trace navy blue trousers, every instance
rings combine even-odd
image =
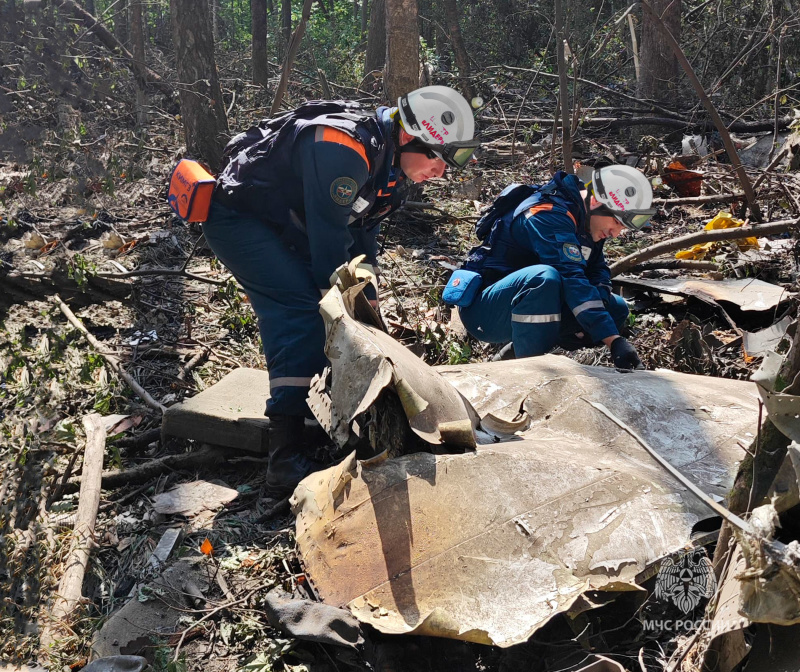
[[[564,302],[561,276],[552,266],[534,265],[515,272],[485,288],[470,306],[460,308],[459,313],[463,323],[470,334],[478,340],[495,343],[513,342],[516,357],[525,357],[545,354],[557,346],[570,350],[595,345]],[[621,297],[612,294],[604,304],[619,329],[623,326],[629,313],[627,305]],[[580,339],[575,335],[582,332],[586,335]]]
[[[267,414],[311,416],[306,401],[312,377],[323,370],[327,362],[324,352],[325,336],[324,322],[319,312],[320,291],[313,280],[310,263],[291,251],[273,230],[259,219],[227,208],[213,202],[209,217],[203,228],[208,244],[245,290],[257,317],[270,380],[270,397],[267,401]]]

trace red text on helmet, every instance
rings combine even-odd
[[[625,207],[617,195],[613,190],[609,192],[610,197],[619,209],[624,211]],[[626,204],[629,203],[627,197],[625,200]]]
[[[444,140],[442,136],[428,120],[423,120],[422,124],[440,144],[444,144]],[[444,132],[447,133],[447,131]]]

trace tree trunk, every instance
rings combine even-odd
[[[209,8],[211,16],[212,26],[212,35],[214,43],[218,42],[220,33],[219,28],[219,7],[218,0],[209,0]]]
[[[572,161],[572,150],[570,116],[571,110],[565,59],[565,43],[564,18],[562,0],[555,0],[554,6],[555,10],[555,23],[557,56],[559,80],[559,96],[561,113],[562,135],[562,155],[564,170],[571,175],[574,171]]]
[[[434,9],[432,5],[433,0],[418,0],[419,26],[420,35],[429,49],[436,47],[436,26],[437,22],[435,19]]]
[[[416,0],[386,0],[386,38],[387,42],[386,63],[386,90],[389,100],[393,101],[417,88],[419,80],[419,42],[417,4]]]
[[[251,0],[252,55],[252,80],[254,84],[266,87],[268,82],[267,33],[267,13],[266,0]]]
[[[638,91],[640,97],[663,102],[670,100],[678,80],[680,72],[678,61],[658,24],[647,12],[643,12],[642,19],[639,62],[640,76]],[[676,40],[680,43],[681,15],[681,0],[651,0],[650,4],[653,9],[662,19]]]
[[[78,616],[82,600],[82,587],[92,550],[97,547],[95,536],[96,522],[101,494],[102,470],[106,434],[100,414],[93,413],[83,417],[82,423],[86,433],[86,443],[83,462],[83,474],[74,529],[71,539],[69,551],[53,604],[50,609],[50,620],[42,635],[42,652],[46,652],[71,632],[70,627]]]
[[[365,76],[371,72],[383,69],[386,61],[386,0],[372,0],[372,6],[370,11],[369,24],[369,28],[365,58]]]
[[[137,64],[135,81],[136,97],[136,121],[138,129],[145,129],[148,121],[146,85],[144,74],[146,68],[145,45],[143,26],[143,0],[130,0],[130,19],[132,50],[134,59]]]
[[[461,33],[459,22],[459,11],[455,0],[444,0],[444,7],[448,31],[461,84],[462,94],[470,101],[474,96],[473,88],[469,78],[470,74],[469,56]]]
[[[94,15],[96,14],[95,1],[96,0],[85,0],[84,4],[86,9],[90,14]]]
[[[362,0],[361,6],[360,23],[361,27],[360,31],[362,40],[367,34],[368,27],[369,9],[369,0]]]
[[[180,82],[180,100],[187,152],[191,156],[205,160],[214,172],[220,168],[221,155],[228,132],[227,123],[215,61],[210,12],[207,3],[193,0],[171,0],[171,12],[175,47],[177,76]]]
[[[291,38],[292,26],[291,0],[281,0],[281,20],[283,43],[283,48],[280,53],[285,54],[285,49],[288,45],[290,38]]]
[[[287,52],[284,61],[281,76],[270,111],[270,117],[278,113],[283,97],[288,86],[288,78],[301,43],[310,14],[313,0],[304,0],[300,19],[292,35],[287,48]]]
[[[114,35],[119,42],[127,48],[128,46],[128,0],[119,0],[114,10]]]

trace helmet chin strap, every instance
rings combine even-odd
[[[401,125],[400,120],[396,118],[394,121],[391,135],[394,145],[393,168],[400,168],[400,158],[403,151],[400,142],[400,133]]]
[[[591,218],[592,214],[591,203],[591,199],[592,195],[590,190],[589,190],[584,200],[585,207],[587,214],[587,218]]]

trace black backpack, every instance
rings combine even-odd
[[[475,226],[475,233],[481,243],[471,249],[463,266],[464,269],[480,272],[487,258],[491,253],[494,242],[495,234],[500,228],[500,224],[504,222],[509,225],[516,215],[523,209],[522,205],[541,192],[546,192],[542,185],[533,185],[513,183],[505,188],[478,220]]]
[[[541,187],[534,185],[512,183],[505,188],[478,220],[475,226],[475,234],[480,241],[485,241],[500,220],[507,217],[510,223],[518,206],[539,191]]]
[[[382,148],[375,148],[369,141],[369,122],[377,124],[374,110],[369,109],[356,102],[340,100],[334,101],[309,101],[296,108],[276,117],[264,119],[231,139],[223,150],[222,158],[223,174],[234,172],[236,181],[243,181],[254,164],[268,157],[272,150],[282,138],[294,132],[296,121],[312,121],[322,117],[332,121],[329,125],[347,128],[358,135],[366,138],[365,147],[367,152],[379,152]],[[237,165],[231,171],[231,161],[238,158]]]

